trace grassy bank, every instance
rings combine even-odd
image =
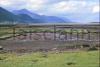
[[[73,52],[75,53],[71,52],[57,53],[38,53],[26,54],[22,55],[16,54],[0,54],[0,67],[99,67],[99,53],[98,51],[94,51],[86,52],[81,51],[79,52]]]

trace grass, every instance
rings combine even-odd
[[[53,29],[43,28],[16,28],[15,31],[16,35],[17,34],[28,32],[51,32],[51,33],[55,31]],[[13,28],[7,27],[0,27],[0,37],[4,36],[7,35],[5,36],[13,35]],[[56,32],[61,32],[67,34],[65,33],[70,33],[72,31],[70,29],[66,29],[64,30],[56,30]],[[81,29],[79,29],[76,31],[77,30],[73,30],[73,33],[77,33],[77,31],[80,33],[82,32]],[[85,29],[84,32],[87,32]]]
[[[59,54],[53,53],[48,53],[46,54],[38,52],[37,53],[27,54],[22,55],[14,54],[0,54],[0,67],[99,67],[99,52],[97,51],[91,51],[89,52],[81,51],[79,52],[73,52],[75,53],[70,52],[58,53]]]

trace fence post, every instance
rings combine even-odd
[[[13,38],[15,41],[15,27],[13,27]]]
[[[77,42],[79,39],[79,33],[77,29]]]
[[[54,25],[54,40],[56,40],[56,25]]]
[[[29,27],[30,29],[30,34],[29,39],[32,40],[32,34],[31,27]]]
[[[84,39],[84,29],[80,30],[83,32],[81,32],[82,34],[82,39]]]
[[[69,39],[68,38],[68,32],[66,32],[65,36],[65,40]]]
[[[70,35],[70,39],[72,40],[73,28],[71,28]]]
[[[46,31],[43,32],[44,40],[48,39],[46,37]]]
[[[91,33],[88,29],[88,40],[92,39],[90,37]]]

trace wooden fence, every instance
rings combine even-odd
[[[87,41],[99,41],[100,34],[99,36],[100,33],[99,28],[99,26],[97,25],[33,25],[29,26],[25,26],[21,27],[22,26],[17,26],[12,28],[13,30],[13,40],[17,40],[15,39],[20,40],[61,40],[66,41],[71,40],[69,41],[73,40],[78,41],[78,40]],[[16,32],[17,30],[18,28],[20,32],[21,33]]]

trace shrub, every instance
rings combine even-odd
[[[39,60],[35,59],[31,61],[34,63],[39,62],[37,61]]]
[[[48,56],[46,53],[42,53],[42,57],[45,58],[49,57]]]
[[[73,62],[68,62],[67,65],[75,65],[75,63]]]
[[[5,60],[7,58],[5,57],[0,57],[0,60]]]
[[[94,47],[91,47],[88,49],[89,51],[98,50],[97,48],[93,46]]]

